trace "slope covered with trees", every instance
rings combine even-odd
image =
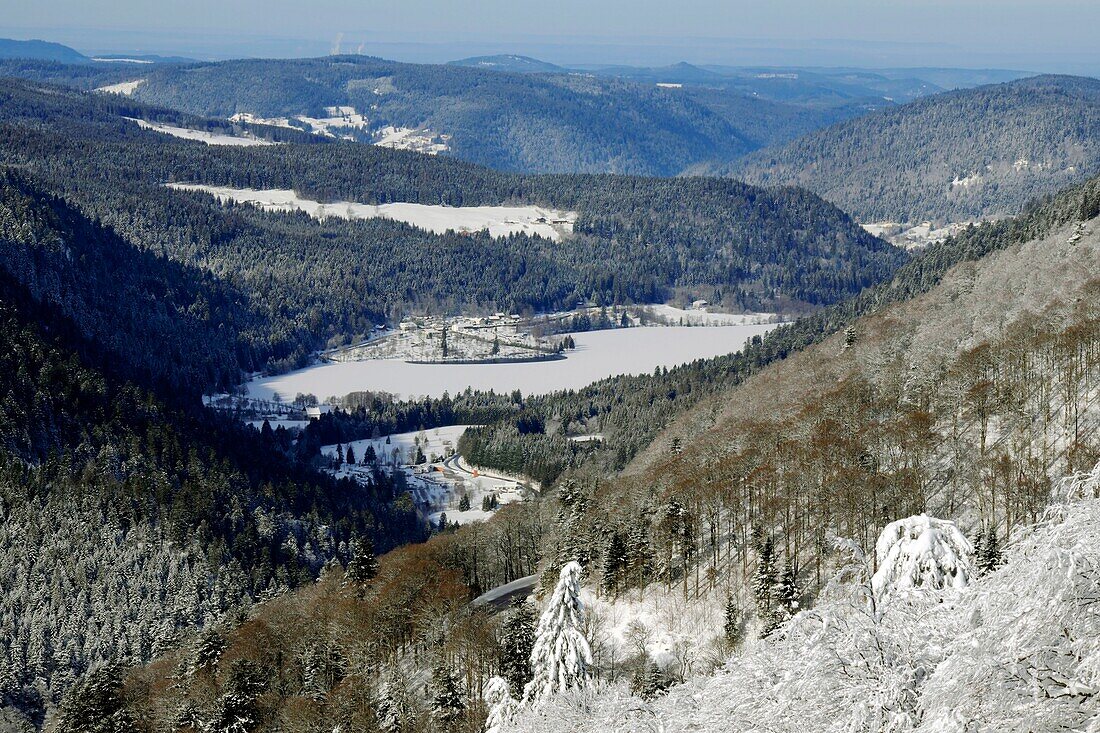
[[[222,364],[194,353],[200,343],[231,362],[235,357],[231,329],[223,335],[194,313],[194,302],[215,304],[226,293],[208,279],[129,247],[19,176],[5,172],[0,178],[0,241],[5,253],[0,275],[0,513],[0,705],[7,718],[39,723],[80,676],[99,663],[141,664],[178,638],[260,598],[312,580],[329,560],[349,561],[353,544],[368,538],[380,551],[423,536],[423,528],[407,499],[395,503],[393,486],[380,475],[370,487],[335,482],[292,460],[288,435],[257,432],[199,407],[199,390]]]
[[[733,165],[731,174],[757,184],[806,186],[864,221],[959,221],[1015,214],[1028,200],[1057,190],[1096,173],[1100,163],[1100,81],[1084,77],[1043,76],[931,96],[819,130],[779,148],[760,151]]]
[[[221,120],[240,113],[302,126],[294,117],[329,118],[329,107],[353,107],[367,118],[364,127],[338,129],[339,134],[370,142],[386,126],[424,130],[448,136],[445,154],[498,169],[531,172],[578,172],[674,175],[708,163],[724,164],[762,146],[786,142],[801,134],[890,103],[869,89],[821,90],[814,86],[807,93],[770,95],[757,74],[738,73],[739,81],[697,69],[702,77],[682,88],[658,87],[655,82],[678,81],[682,76],[642,76],[608,70],[581,74],[523,57],[494,57],[444,65],[406,64],[359,56],[311,59],[230,61],[214,64],[65,64],[28,60],[0,61],[0,75],[64,84],[88,90],[122,82],[143,80],[133,93],[136,99]]]
[[[863,231],[838,209],[799,189],[766,190],[726,180],[641,178],[621,176],[526,176],[500,173],[461,162],[349,143],[284,145],[244,148],[213,147],[142,130],[122,117],[166,118],[179,125],[200,123],[130,101],[7,80],[0,89],[0,161],[29,169],[51,190],[134,245],[218,276],[241,294],[266,325],[264,334],[249,330],[246,342],[257,364],[298,365],[318,346],[344,343],[410,311],[550,311],[589,301],[604,304],[663,301],[677,288],[745,309],[793,309],[832,303],[888,277],[907,255]],[[208,195],[170,190],[163,184],[174,181],[246,188],[283,188],[320,201],[399,202],[452,205],[535,204],[579,214],[572,235],[559,242],[523,235],[495,239],[486,233],[437,235],[389,219],[316,221],[303,214],[272,214],[246,206],[223,207]]]

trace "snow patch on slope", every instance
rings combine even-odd
[[[293,117],[265,117],[245,112],[235,114],[228,119],[235,122],[269,125],[304,131],[327,138],[350,140],[367,140],[372,144],[382,147],[411,151],[433,155],[450,150],[451,135],[437,133],[424,127],[415,128],[387,125],[372,131],[370,120],[351,106],[332,106],[325,108],[326,117],[312,117],[305,115],[297,115]]]
[[[395,203],[375,205],[346,202],[323,203],[299,197],[294,191],[277,189],[259,190],[176,183],[168,187],[178,190],[207,192],[222,202],[248,203],[265,210],[285,212],[302,211],[315,218],[371,219],[384,218],[403,222],[436,234],[442,234],[450,230],[462,233],[486,231],[493,237],[506,237],[513,234],[525,234],[560,241],[563,233],[571,233],[577,217],[576,212],[566,212],[535,206],[485,206],[455,207],[409,203]]]
[[[145,78],[131,81],[117,83],[96,88],[94,91],[104,93],[108,93],[129,96],[133,95],[137,88],[145,82]]]
[[[140,127],[183,139],[202,142],[208,145],[241,146],[258,146],[275,145],[276,143],[258,138],[228,135],[201,130],[180,127],[133,118],[124,118],[138,124]]]

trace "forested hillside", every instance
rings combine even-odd
[[[499,169],[544,172],[603,172],[669,175],[705,158],[731,159],[753,148],[735,127],[705,107],[650,87],[564,75],[548,77],[498,73],[465,67],[404,64],[371,58],[351,56],[301,60],[250,60],[186,66],[161,65],[149,71],[135,93],[136,99],[205,116],[225,118],[243,112],[267,118],[294,116],[326,117],[325,107],[351,106],[367,117],[372,130],[384,127],[421,128],[452,137],[449,143],[453,156]]]
[[[371,487],[337,483],[292,460],[288,435],[257,432],[198,407],[198,388],[221,365],[213,355],[208,365],[196,352],[200,343],[234,357],[231,329],[219,335],[208,320],[192,317],[196,302],[213,309],[225,293],[207,278],[128,247],[19,176],[6,173],[0,179],[0,238],[5,256],[0,282],[0,504],[0,705],[36,723],[90,666],[107,661],[129,664],[146,662],[178,638],[258,599],[311,580],[329,560],[349,561],[356,543],[370,539],[380,551],[423,536],[423,529],[407,499],[394,504],[394,488],[381,475]]]
[[[520,57],[476,59],[445,66],[406,64],[358,56],[317,59],[232,61],[215,64],[63,64],[26,60],[0,61],[0,75],[71,85],[86,90],[142,80],[132,94],[139,100],[214,118],[246,114],[292,126],[309,127],[296,117],[330,119],[332,107],[352,107],[365,118],[336,131],[361,141],[378,141],[386,128],[409,129],[446,143],[444,154],[499,169],[528,172],[578,172],[674,175],[706,165],[720,165],[764,146],[785,143],[802,134],[890,103],[868,90],[840,94],[832,89],[800,95],[757,93],[764,81],[746,76],[747,88],[714,73],[707,76],[719,83],[693,84],[681,89],[658,87],[652,78],[622,78],[614,73],[577,73]]]
[[[959,518],[964,529],[981,538],[986,572],[998,565],[1005,540],[1040,516],[1058,475],[1096,463],[1100,356],[1097,270],[1100,266],[1100,182],[1095,180],[1039,205],[1017,220],[973,230],[917,257],[897,284],[896,298],[886,287],[846,313],[865,313],[842,332],[773,364],[737,387],[699,404],[691,419],[676,422],[645,474],[609,479],[579,471],[561,480],[545,502],[512,506],[484,524],[460,528],[383,558],[377,575],[335,571],[307,590],[280,599],[128,676],[102,681],[116,712],[156,726],[185,715],[195,726],[217,724],[229,710],[259,730],[307,729],[319,723],[368,730],[478,729],[487,711],[481,694],[490,675],[502,675],[516,696],[534,672],[523,653],[533,641],[534,619],[521,609],[494,618],[464,604],[477,591],[543,568],[551,579],[567,560],[579,560],[609,605],[633,587],[659,583],[689,601],[719,589],[732,597],[725,627],[691,629],[700,645],[670,650],[674,664],[661,669],[648,656],[646,619],[640,618],[619,647],[599,616],[583,627],[593,650],[589,673],[615,685],[603,694],[649,698],[717,662],[707,649],[737,650],[747,632],[770,634],[795,611],[810,605],[840,559],[827,541],[831,532],[867,546],[884,524],[924,510]],[[101,699],[89,694],[70,698],[71,710],[102,710]],[[887,665],[867,667],[867,685],[893,680]],[[552,714],[574,715],[564,698]],[[835,644],[847,644],[846,625],[838,627]],[[791,337],[778,332],[763,339],[778,344]],[[520,717],[521,725],[547,719]]]
[[[287,144],[245,148],[209,146],[138,128],[123,117],[148,117],[181,125],[202,123],[127,100],[7,80],[0,88],[0,161],[32,171],[51,190],[134,246],[214,275],[245,299],[239,328],[250,356],[240,358],[242,367],[299,365],[320,345],[345,343],[370,331],[376,323],[413,311],[546,311],[590,301],[603,304],[665,301],[677,287],[734,308],[791,310],[831,303],[889,277],[907,255],[863,231],[838,209],[801,189],[760,189],[726,180],[503,174],[461,162],[349,143]],[[246,206],[223,207],[207,195],[170,190],[163,185],[171,181],[252,188],[288,188],[321,201],[341,200],[375,204],[397,201],[449,206],[535,204],[579,214],[571,235],[560,242],[524,235],[496,238],[485,233],[436,235],[389,219],[316,221],[303,214],[271,214]],[[249,318],[259,318],[265,329],[248,328]]]
[[[946,271],[959,263],[976,260],[996,250],[1040,236],[1093,210],[1095,181],[1090,181],[1051,200],[1034,201],[1019,217],[974,228],[929,247],[900,268],[891,281],[867,289],[858,295],[783,326],[739,353],[678,367],[661,374],[605,380],[581,390],[528,398],[518,413],[482,429],[466,431],[462,450],[477,464],[532,476],[544,482],[552,481],[568,469],[594,462],[605,470],[625,469],[641,450],[643,455],[664,457],[671,442],[682,442],[685,435],[704,431],[711,425],[720,402],[713,397],[769,365],[841,331],[855,319],[887,305],[914,297],[937,285]],[[672,417],[705,400],[705,406],[690,413],[691,427],[681,426],[679,435],[653,442]],[[569,435],[601,434],[603,441],[583,446],[568,440]]]
[[[1030,198],[1049,193],[1095,174],[1100,164],[1100,81],[1084,77],[1044,76],[936,95],[825,128],[777,149],[761,151],[734,165],[728,172],[753,183],[768,185],[798,185],[808,187],[865,222],[962,221],[1015,214]]]

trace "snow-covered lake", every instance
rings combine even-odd
[[[348,202],[323,203],[299,197],[293,190],[271,189],[257,190],[179,183],[173,183],[168,186],[177,190],[206,192],[223,202],[248,203],[265,210],[286,212],[303,211],[315,218],[335,217],[347,219],[386,218],[403,222],[437,234],[442,234],[449,230],[460,232],[473,232],[487,230],[492,237],[504,237],[514,234],[538,235],[553,241],[559,241],[563,232],[571,232],[577,217],[576,212],[563,212],[535,206],[481,206],[457,207],[411,203],[391,203],[376,205]]]
[[[250,396],[270,400],[277,393],[283,400],[292,400],[298,393],[313,394],[322,399],[363,390],[387,391],[404,398],[424,396],[439,397],[446,391],[453,395],[468,388],[506,393],[518,389],[525,395],[540,394],[563,389],[578,389],[603,378],[616,375],[650,373],[657,367],[668,367],[738,351],[752,336],[765,334],[777,324],[757,324],[707,327],[640,327],[573,334],[577,347],[562,360],[507,364],[410,364],[400,360],[375,360],[318,365],[293,372],[252,381],[246,385]]]

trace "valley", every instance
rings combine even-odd
[[[651,32],[695,29],[682,61],[650,41],[610,38],[588,8],[538,8],[539,32],[570,23],[570,44],[464,42],[458,54],[428,42],[427,19],[456,35],[468,19],[488,34],[518,20],[474,6],[452,13],[398,4],[373,14],[321,0],[307,7],[270,7],[241,26],[247,3],[217,9],[228,39],[211,32],[193,49],[168,48],[165,34],[125,35],[117,1],[98,9],[120,35],[80,50],[52,42],[0,39],[0,678],[0,733],[634,733],[644,731],[883,733],[1088,730],[1100,724],[1100,81],[1059,72],[1089,68],[1085,50],[1059,66],[1001,41],[1012,20],[977,30],[953,8],[904,10],[937,26],[929,41],[918,23],[896,23],[914,42],[766,40],[754,26],[774,10],[678,9],[657,28],[653,9],[632,5],[630,19]],[[307,58],[308,34],[369,22],[400,61],[349,52],[342,36]],[[804,7],[806,22],[866,37],[866,24],[903,11],[888,3],[859,18]],[[203,21],[202,2],[181,12],[169,1],[156,9],[165,27]],[[987,29],[1005,68],[978,67]],[[388,33],[397,16],[416,10],[417,33]],[[237,50],[296,43],[292,58]],[[746,31],[720,53],[706,33]],[[948,38],[966,32],[963,57]]]

